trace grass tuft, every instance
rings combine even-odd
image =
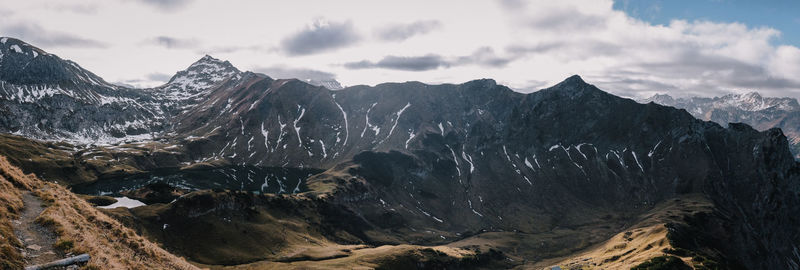
[[[65,252],[69,252],[70,250],[74,248],[74,243],[72,240],[66,239],[61,239],[53,246],[58,249]]]

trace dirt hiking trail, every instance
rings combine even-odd
[[[44,209],[43,202],[37,197],[27,190],[23,195],[24,208],[19,219],[12,221],[17,238],[23,243],[24,249],[20,251],[25,258],[27,266],[41,264],[64,258],[64,254],[56,249],[54,246],[57,240],[57,236],[52,230],[41,225],[35,222],[36,218],[41,214]]]

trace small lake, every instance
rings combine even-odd
[[[71,186],[73,192],[82,194],[95,195],[105,195],[119,197],[121,191],[138,189],[150,183],[161,182],[178,188],[190,190],[219,189],[248,191],[256,193],[267,193],[288,194],[308,191],[304,181],[310,176],[324,171],[319,169],[271,167],[241,166],[230,166],[205,170],[188,170],[168,169],[116,178],[101,179],[93,183]]]

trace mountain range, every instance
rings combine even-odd
[[[236,265],[255,268],[334,268],[362,266],[380,268],[542,268],[558,265],[567,268],[620,268],[664,264],[683,269],[798,269],[800,264],[800,169],[782,129],[741,123],[755,112],[782,121],[790,117],[767,114],[795,110],[797,101],[744,96],[714,99],[678,110],[690,103],[658,96],[644,104],[610,94],[574,75],[556,85],[528,94],[518,93],[487,78],[459,84],[387,83],[372,86],[358,85],[335,90],[294,79],[274,79],[264,74],[241,71],[228,62],[205,56],[171,78],[165,85],[144,90],[112,85],[76,64],[13,38],[0,39],[0,130],[13,135],[0,135],[0,153],[25,171],[95,196],[107,193],[156,194],[153,183],[169,183],[163,203],[103,211],[147,238],[198,265],[218,267]],[[212,188],[193,188],[201,175],[211,175]],[[148,182],[110,191],[109,187],[143,178]],[[723,108],[736,111],[721,116]]]
[[[684,98],[674,98],[665,94],[657,94],[649,98],[638,101],[643,103],[654,102],[658,104],[684,109],[700,120],[713,121],[724,126],[728,123],[745,123],[759,130],[766,130],[772,128],[780,128],[789,139],[792,151],[796,158],[800,158],[800,105],[795,98],[784,98],[762,97],[757,91],[744,94],[731,94],[719,97],[707,98],[698,97]]]

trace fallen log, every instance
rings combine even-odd
[[[67,266],[80,263],[84,263],[88,262],[90,258],[90,254],[83,254],[71,257],[54,261],[48,263],[31,266],[25,268],[25,270],[41,270],[56,267],[60,267]]]

